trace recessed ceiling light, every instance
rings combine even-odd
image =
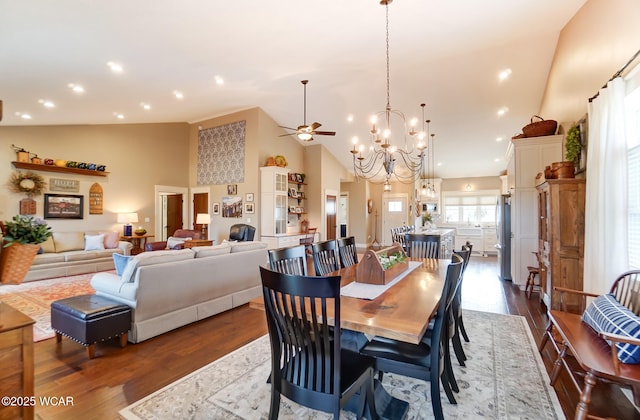
[[[219,76],[215,76],[215,83],[218,85],[224,85],[224,80],[223,78]]]
[[[437,165],[437,166],[441,166],[444,164],[442,162],[438,162]]]
[[[508,112],[508,108],[506,107],[502,107],[497,111],[497,115],[499,116],[503,116],[504,115]]]
[[[78,85],[80,84],[69,83],[68,86],[72,91],[78,94],[84,93],[85,91],[83,87],[84,86]]]
[[[38,102],[39,103],[45,107],[50,109],[55,107],[55,103],[49,100],[39,99]]]
[[[141,102],[140,105],[143,109],[148,110],[152,109],[151,108],[151,105],[147,103],[143,102]]]
[[[513,71],[509,68],[508,68],[501,71],[500,72],[498,76],[500,81],[504,81],[504,80],[508,79],[512,72]]]
[[[122,65],[116,62],[109,61],[107,64],[112,71],[116,73],[120,73],[124,70],[123,69]]]
[[[23,119],[27,120],[32,119],[31,115],[26,113],[19,112],[15,112],[15,115]]]
[[[125,118],[123,114],[122,113],[114,112],[113,116],[114,115],[117,119],[123,119]]]
[[[353,122],[354,118],[355,117],[351,114],[350,113],[347,117],[347,121],[349,122]]]
[[[502,160],[500,158],[496,158],[495,157],[494,162],[499,162]]]
[[[174,96],[178,99],[183,99],[184,97],[183,93],[179,91],[175,90],[173,92]]]
[[[503,141],[503,137],[497,137],[496,140],[496,142],[501,142]]]

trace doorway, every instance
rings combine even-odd
[[[155,185],[154,190],[155,198],[155,231],[154,236],[156,241],[161,241],[165,240],[177,230],[185,227],[184,223],[188,218],[188,210],[184,203],[184,199],[187,195],[189,189],[180,187]]]
[[[326,195],[325,202],[325,208],[326,230],[326,240],[336,240],[337,220],[337,200],[336,195]]]
[[[348,222],[349,216],[348,218],[349,212],[349,197],[348,193],[342,193],[340,196],[338,217],[338,221],[340,228],[339,238],[343,238],[349,236]]]
[[[382,204],[382,241],[384,245],[391,245],[393,242],[391,235],[391,228],[403,226],[407,224],[408,212],[408,193],[398,193],[396,194],[391,194],[383,195]]]

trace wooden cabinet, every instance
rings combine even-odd
[[[538,264],[534,252],[538,250],[537,194],[535,180],[537,174],[544,171],[545,166],[562,160],[562,135],[528,138],[512,139],[507,152],[509,161],[508,166],[507,182],[511,197],[511,229],[512,233],[511,246],[511,269],[512,279],[514,283],[524,288],[528,274],[527,266],[532,266]]]
[[[561,308],[557,292],[553,292],[553,287],[564,287],[583,291],[584,222],[585,196],[585,179],[558,179],[548,180],[537,187],[538,196],[538,227],[539,243],[538,250],[540,257],[540,275],[542,290],[542,297],[547,307],[554,309]],[[579,302],[577,298],[565,301],[569,310],[575,312],[579,311]]]

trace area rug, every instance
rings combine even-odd
[[[454,359],[453,364],[460,391],[456,396],[458,404],[452,406],[442,392],[444,415],[446,419],[560,419],[565,418],[554,390],[548,385],[549,379],[531,333],[524,317],[465,310],[463,317],[472,342],[464,343],[468,367],[460,367]],[[268,419],[270,400],[270,386],[266,382],[270,369],[270,349],[267,335],[258,339],[121,410],[119,414],[126,419]],[[428,382],[391,374],[385,374],[382,384],[390,394],[410,403],[408,419],[433,419]],[[300,406],[282,397],[279,419],[330,419],[331,415]],[[342,411],[340,418],[355,419],[354,413]]]
[[[56,300],[84,294],[94,294],[95,290],[90,285],[90,280],[94,273],[51,279],[27,282],[19,285],[0,285],[0,300],[27,315],[36,321],[33,332],[34,342],[40,341],[54,337],[56,333],[51,329],[50,310],[50,303]]]

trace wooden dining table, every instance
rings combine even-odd
[[[418,267],[414,269],[396,284],[392,286],[375,299],[371,300],[341,296],[341,328],[366,334],[366,335],[384,337],[416,344],[420,342],[439,304],[450,260],[424,259]],[[329,274],[341,276],[341,286],[343,287],[354,281],[356,277],[357,264]],[[250,301],[251,308],[264,310],[263,296],[259,296]],[[333,325],[333,313],[328,313],[328,323]]]
[[[345,296],[340,297],[341,323],[340,328],[370,337],[376,336],[389,338],[416,344],[420,342],[438,308],[445,282],[449,259],[426,259],[418,261],[422,263],[376,298],[371,300]],[[406,419],[410,403],[390,396],[376,378],[375,383],[375,403],[378,417],[382,419]],[[356,279],[357,264],[328,274],[341,276],[341,287],[345,287]],[[264,301],[262,295],[250,301],[250,308],[264,310]],[[330,310],[327,315],[329,324],[335,326],[333,322],[333,314]],[[347,409],[354,411],[353,407]]]

